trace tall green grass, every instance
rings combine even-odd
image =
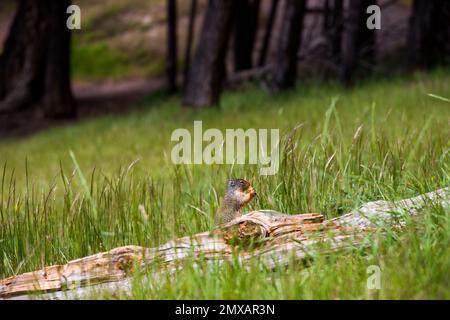
[[[110,116],[64,127],[51,129],[26,139],[16,139],[0,142],[0,278],[40,268],[116,247],[131,244],[153,247],[173,238],[207,230],[213,228],[213,214],[217,208],[228,177],[244,177],[251,180],[260,197],[251,204],[249,210],[263,208],[291,213],[321,212],[328,218],[338,216],[366,202],[379,199],[394,200],[449,186],[449,103],[427,94],[450,98],[449,74],[442,70],[427,74],[418,74],[412,79],[398,78],[364,83],[349,92],[334,84],[321,86],[305,85],[290,93],[274,96],[258,88],[225,94],[220,111],[181,112],[177,99],[142,102],[142,110],[124,117]],[[123,298],[358,298],[449,298],[450,240],[449,212],[437,207],[427,209],[421,218],[410,222],[405,230],[389,232],[387,237],[373,239],[369,249],[317,257],[308,268],[298,262],[271,272],[256,264],[249,271],[238,264],[194,268],[188,265],[173,276],[133,286],[132,294],[119,296]],[[259,176],[258,166],[207,165],[174,166],[170,160],[170,133],[178,127],[191,128],[195,119],[203,120],[203,128],[280,128],[282,136],[280,170],[275,176]],[[379,265],[382,271],[382,290],[368,290],[366,285],[368,265]]]

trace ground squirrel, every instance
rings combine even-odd
[[[241,211],[243,207],[253,199],[256,195],[255,191],[251,184],[247,181],[243,179],[233,179],[228,181],[227,191],[223,199],[222,204],[217,215],[216,220],[216,224],[226,223],[241,215]]]

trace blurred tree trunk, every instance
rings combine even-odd
[[[37,106],[41,107],[46,118],[74,117],[75,113],[75,107],[70,84],[70,32],[66,26],[66,10],[70,3],[69,0],[52,1],[48,0],[21,0],[5,44],[5,48],[0,60],[0,112],[12,112]]]
[[[359,18],[359,30],[357,38],[357,45],[361,59],[370,66],[375,63],[376,46],[375,29],[369,29],[367,26],[367,19],[369,18],[369,14],[367,12],[367,8],[371,5],[377,5],[377,0],[360,0],[363,4],[363,6],[361,14]]]
[[[273,80],[273,89],[277,91],[292,88],[295,84],[297,72],[297,56],[300,45],[303,26],[303,22],[306,6],[306,0],[286,0],[283,16],[283,20],[281,33],[276,55],[276,60],[274,64],[272,72]]]
[[[446,56],[450,54],[449,48],[450,34],[450,2],[445,0],[437,0],[433,1],[421,0],[414,0],[409,26],[408,43],[408,61],[411,68],[428,68],[433,66],[440,62],[444,62]]]
[[[277,10],[279,0],[272,0],[271,5],[269,16],[266,26],[264,36],[263,42],[258,62],[258,66],[262,67],[265,64],[268,50],[269,49],[272,32]]]
[[[49,24],[50,34],[45,64],[46,65],[45,74],[45,85],[43,95],[43,106],[45,117],[54,119],[67,118],[72,118],[76,116],[76,109],[71,87],[70,57],[71,55],[71,32],[66,25],[67,16],[66,11],[68,6],[70,6],[71,0],[53,0],[48,8],[49,14]]]
[[[225,74],[225,58],[230,34],[233,10],[235,0],[209,0],[205,15],[199,43],[192,66],[188,76],[187,84],[183,99],[183,105],[196,108],[207,106],[216,105],[218,102]]]
[[[191,55],[192,48],[194,40],[195,21],[196,17],[197,0],[191,0],[190,14],[189,17],[188,33],[186,46],[185,59],[184,69],[183,76],[183,87],[186,88],[187,81],[189,69],[190,69]]]
[[[11,112],[31,107],[41,96],[43,89],[42,85],[43,67],[42,63],[45,58],[49,27],[46,12],[46,0],[21,0],[4,45],[4,50],[0,58],[0,112]]]
[[[375,60],[375,31],[367,28],[367,19],[369,16],[366,12],[368,6],[377,3],[372,0],[349,0],[348,7],[348,15],[344,27],[344,33],[342,49],[342,61],[340,79],[347,85],[351,85],[353,80],[354,74],[359,64],[363,59],[366,64],[373,64]]]
[[[167,50],[166,67],[168,91],[173,94],[177,89],[176,77],[177,75],[177,15],[176,0],[167,0]]]
[[[326,0],[325,14],[324,21],[324,32],[327,39],[327,50],[326,55],[329,60],[336,64],[340,63],[341,57],[342,30],[343,28],[343,1],[339,0]]]
[[[258,25],[258,19],[260,4],[260,0],[238,0],[236,6],[236,10],[234,28],[234,68],[237,72],[242,70],[251,69],[253,65],[252,60],[252,56]]]

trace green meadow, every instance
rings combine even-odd
[[[260,196],[246,210],[270,209],[293,214],[307,212],[323,213],[327,218],[336,217],[372,200],[396,200],[450,186],[449,164],[450,74],[449,69],[439,69],[428,73],[417,73],[412,76],[365,80],[353,89],[346,89],[333,82],[318,85],[315,81],[300,83],[294,91],[275,96],[257,84],[223,94],[220,109],[193,111],[182,109],[178,97],[167,98],[157,93],[142,100],[130,114],[118,116],[110,115],[47,129],[29,137],[0,140],[0,279],[125,245],[158,246],[171,239],[213,229],[214,217],[229,177],[241,177],[250,180]],[[188,265],[174,275],[136,283],[129,295],[98,295],[99,298],[176,299],[450,299],[450,216],[448,210],[435,206],[424,210],[419,218],[411,220],[403,230],[389,230],[382,236],[374,236],[368,249],[357,248],[349,252],[317,257],[308,265],[294,261],[288,267],[268,270],[256,263],[248,269],[234,262],[197,268]],[[192,130],[194,120],[203,120],[203,128],[280,129],[280,167],[277,175],[259,176],[259,165],[174,165],[171,160],[171,133],[178,128]],[[366,284],[370,264],[381,268],[381,290],[369,290]]]

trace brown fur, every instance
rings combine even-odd
[[[233,188],[229,186],[227,192],[224,197],[221,207],[218,213],[218,219],[216,219],[216,223],[226,223],[238,217],[242,214],[242,210],[244,206],[248,204],[256,195],[256,193],[254,189],[248,181],[241,179],[237,179],[229,181],[233,181],[238,185]]]

